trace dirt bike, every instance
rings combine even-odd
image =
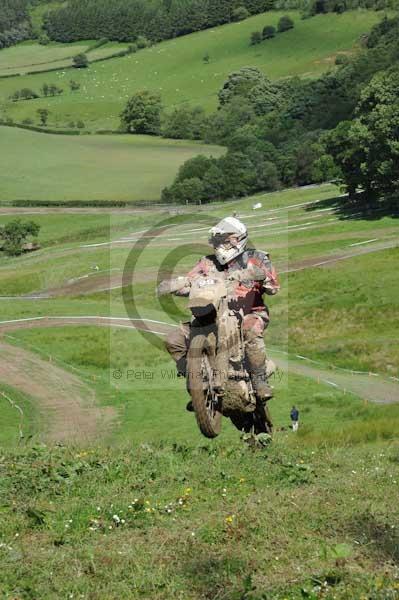
[[[242,326],[244,314],[242,310],[232,310],[228,304],[228,289],[226,279],[211,277],[199,277],[190,284],[189,307],[193,316],[191,323],[189,346],[187,358],[187,388],[191,398],[198,425],[203,435],[209,438],[215,438],[221,431],[222,416],[230,418],[235,427],[243,432],[256,434],[265,433],[272,434],[272,423],[267,406],[257,399],[246,364],[244,340]]]

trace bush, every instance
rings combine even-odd
[[[232,11],[232,21],[236,22],[241,21],[247,19],[250,15],[249,11],[245,8],[245,7],[242,6],[238,7]]]
[[[36,237],[40,230],[40,225],[32,221],[28,221],[24,222],[18,219],[17,219],[7,223],[7,224],[0,228],[0,239],[3,242],[2,247],[3,251],[8,255],[13,256],[17,256],[23,253],[23,247],[26,240],[29,236]]]
[[[48,95],[51,96],[61,95],[62,94],[64,90],[56,85],[54,84],[52,84],[48,86]]]
[[[124,130],[131,133],[138,133],[155,135],[159,133],[161,123],[160,118],[162,107],[161,99],[159,94],[155,94],[148,91],[142,91],[136,93],[131,97],[121,115],[121,123]]]
[[[276,36],[276,29],[274,26],[268,25],[263,28],[262,35],[263,39],[270,39]]]
[[[203,138],[203,133],[205,122],[205,113],[201,106],[192,108],[188,107],[176,108],[171,114],[164,115],[162,126],[162,136],[166,138],[177,139],[188,139],[199,140]]]
[[[175,202],[182,204],[201,204],[203,197],[203,186],[201,180],[196,177],[189,179],[185,179],[180,182],[176,182],[171,188],[163,190],[162,195],[162,201],[167,202],[171,199]]]
[[[335,65],[339,66],[343,65],[347,65],[350,61],[349,57],[347,55],[343,54],[338,54],[335,59]]]
[[[48,45],[50,42],[51,41],[47,34],[43,33],[42,33],[39,38],[38,41],[40,45]]]
[[[72,91],[76,91],[80,89],[80,84],[77,82],[73,80],[70,80],[69,82],[70,90]]]
[[[136,43],[133,43],[128,46],[128,53],[131,54],[136,53],[138,49],[138,47]]]
[[[79,129],[84,129],[85,127],[85,125],[83,121],[79,120],[76,123],[76,127]]]
[[[50,110],[43,108],[37,110],[37,113],[39,117],[41,125],[45,126],[47,123]]]
[[[76,68],[87,68],[89,63],[88,64],[88,59],[86,54],[82,53],[79,54],[73,57],[73,66]]]
[[[24,125],[33,125],[34,123],[33,119],[27,118],[22,121],[23,126]]]
[[[294,28],[294,23],[292,19],[288,16],[286,15],[281,17],[278,23],[278,32],[282,33],[291,29]]]
[[[256,31],[251,34],[251,45],[256,45],[262,42],[262,33],[258,31]]]
[[[136,44],[138,49],[143,49],[150,46],[150,41],[144,36],[138,36],[136,40]]]

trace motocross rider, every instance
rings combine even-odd
[[[226,279],[233,284],[230,288],[229,307],[236,310],[244,309],[243,327],[248,367],[257,397],[264,402],[273,396],[272,390],[268,383],[269,370],[263,334],[269,323],[269,311],[263,300],[263,294],[274,295],[279,291],[278,278],[267,253],[247,247],[248,235],[246,226],[236,217],[226,217],[210,230],[209,243],[214,247],[214,254],[203,257],[185,277],[160,283],[158,290],[159,294],[173,293],[177,295],[188,296],[190,289],[190,281],[200,276],[212,276],[212,273],[223,273]],[[178,373],[182,376],[186,374],[186,359],[189,341],[189,323],[184,323],[168,335],[166,341],[166,348],[177,364]],[[182,281],[186,283],[182,288]]]

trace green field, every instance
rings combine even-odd
[[[365,241],[377,238],[377,244],[397,244],[399,230],[396,218],[386,216],[376,220],[343,219],[334,210],[334,200],[329,209],[327,199],[336,197],[337,189],[332,184],[303,190],[288,190],[213,206],[203,207],[203,211],[174,217],[174,223],[154,240],[140,257],[137,267],[139,276],[135,284],[135,299],[144,317],[169,321],[153,292],[158,267],[173,249],[183,244],[200,244],[193,256],[188,250],[177,266],[178,273],[186,272],[197,256],[207,252],[207,228],[219,218],[236,210],[248,224],[251,240],[257,247],[269,250],[282,278],[282,292],[270,301],[273,317],[268,337],[271,346],[317,359],[328,364],[398,376],[399,353],[395,306],[399,282],[395,268],[399,249],[389,247],[364,255],[355,255],[348,260],[339,260],[347,252],[360,252]],[[93,284],[92,293],[85,292],[85,296],[73,298],[79,291],[73,287],[69,296],[34,302],[2,302],[3,319],[45,315],[100,315],[127,316],[118,286],[123,268],[134,242],[106,245],[110,240],[136,239],[147,228],[170,220],[169,212],[165,209],[156,213],[150,211],[137,214],[44,215],[33,217],[42,227],[43,250],[17,259],[0,258],[0,287],[3,295],[20,295],[64,286],[69,280],[89,275]],[[287,274],[287,268],[300,267],[303,261],[335,260],[324,268],[306,269]],[[307,210],[307,205],[284,209],[318,200],[328,207],[320,210]],[[108,275],[112,292],[96,292],[96,277],[101,283],[100,288],[107,287]],[[254,202],[263,201],[262,213],[258,214],[250,209]],[[13,217],[0,215],[0,225]],[[384,320],[376,316],[376,305],[384,315]],[[102,272],[97,276],[93,271],[93,265],[97,265]],[[351,335],[342,337],[343,326]],[[87,248],[81,248],[87,244],[103,244]],[[178,305],[183,308],[185,301],[180,299]]]
[[[16,75],[20,76],[29,73],[68,68],[72,66],[72,57],[80,53],[86,53],[88,58],[89,62],[107,58],[114,55],[122,50],[126,50],[128,45],[121,43],[108,43],[98,48],[94,48],[96,41],[87,41],[68,44],[52,43],[45,45],[41,45],[35,42],[26,42],[16,46],[4,49],[0,54],[0,79],[5,76]],[[74,78],[74,73],[72,70],[69,75]]]
[[[155,201],[159,199],[162,188],[171,183],[180,165],[185,161],[198,154],[219,156],[222,152],[222,148],[184,141],[172,141],[154,137],[125,135],[117,136],[61,136],[37,133],[15,128],[0,127],[0,151],[3,157],[0,178],[0,205],[17,200],[44,200],[48,201],[93,200]]]
[[[71,93],[66,89],[64,94],[59,97],[12,103],[8,101],[9,96],[22,87],[39,90],[44,82],[66,88],[71,75],[70,70],[8,79],[0,81],[0,104],[3,114],[19,122],[27,118],[37,120],[36,110],[43,107],[50,109],[49,126],[66,127],[70,120],[82,119],[89,129],[116,129],[119,124],[119,114],[129,95],[140,89],[150,89],[160,93],[166,107],[170,108],[186,103],[202,106],[207,109],[215,109],[217,102],[217,93],[229,73],[238,68],[249,65],[258,67],[273,80],[295,75],[313,77],[333,67],[336,54],[340,52],[354,52],[358,47],[359,37],[370,30],[373,25],[380,20],[380,14],[372,11],[358,10],[340,15],[332,14],[321,15],[302,21],[298,12],[289,13],[296,23],[293,30],[257,46],[249,46],[250,34],[268,24],[276,25],[282,13],[272,12],[252,17],[244,21],[204,31],[161,43],[132,55],[96,64],[86,70],[73,71],[73,76],[81,85],[80,91]],[[25,52],[22,45],[8,52]],[[206,53],[211,57],[208,65],[204,63],[203,58]]]

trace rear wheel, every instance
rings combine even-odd
[[[202,334],[198,334],[192,338],[188,354],[188,386],[196,416],[198,425],[203,435],[209,438],[214,438],[220,433],[222,416],[220,410],[220,400],[218,395],[214,392],[213,371],[214,353],[209,343],[208,337]]]

